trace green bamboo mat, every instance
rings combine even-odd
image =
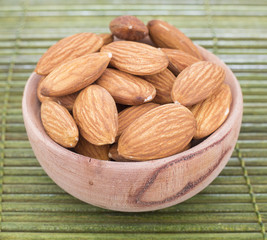
[[[39,0],[0,0],[0,122],[1,126],[0,179],[0,196],[1,216],[0,239],[149,239],[254,239],[266,239],[267,217],[267,32],[267,0],[261,0],[179,0],[146,0],[109,1],[105,0],[78,1],[50,0],[43,1]],[[144,22],[156,18],[166,20],[178,27],[199,44],[212,51],[228,64],[234,72],[241,84],[244,96],[244,114],[241,132],[236,148],[227,166],[211,185],[194,197],[183,203],[163,210],[147,213],[122,213],[105,210],[83,203],[67,194],[53,183],[41,168],[32,151],[26,135],[21,112],[21,101],[24,85],[40,56],[48,47],[59,39],[77,32],[90,31],[98,33],[107,32],[109,21],[118,15],[125,14],[138,15]]]

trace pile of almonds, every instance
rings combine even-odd
[[[44,75],[38,86],[37,95],[41,103],[41,119],[46,132],[55,142],[80,154],[101,160],[130,161],[143,161],[167,157],[190,148],[192,139],[203,139],[216,130],[225,120],[229,114],[232,98],[229,86],[224,83],[225,77],[224,69],[213,63],[204,60],[194,43],[179,30],[166,22],[159,20],[148,21],[147,27],[141,20],[133,16],[120,16],[111,21],[110,26],[111,34],[80,33],[64,38],[49,48],[39,61],[35,70],[37,74]]]

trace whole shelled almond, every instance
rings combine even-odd
[[[204,60],[197,48],[191,40],[183,33],[175,27],[164,21],[160,20],[150,20],[147,25],[149,30],[149,34],[151,39],[158,47],[165,48],[179,49],[200,59],[200,60]]]
[[[64,63],[89,53],[97,52],[103,45],[103,41],[100,37],[93,33],[79,33],[62,39],[48,49],[40,59],[37,64],[35,71],[41,75],[48,75],[51,71]]]
[[[142,115],[147,112],[161,105],[153,103],[147,103],[137,106],[133,106],[125,109],[119,113],[118,118],[118,129],[117,136],[120,136],[125,129],[133,122]]]
[[[167,56],[161,50],[146,44],[136,42],[128,41],[117,41],[109,44],[101,48],[101,52],[112,52],[112,58],[110,64],[116,68],[122,71],[136,75],[149,75],[161,72],[162,71],[167,68],[169,62]]]
[[[57,103],[53,101],[44,101],[41,106],[41,118],[43,126],[47,133],[54,141],[63,146],[69,148],[73,148],[77,144],[79,137],[79,132],[76,124],[74,120],[66,108]]]
[[[168,67],[176,76],[183,70],[187,67],[201,60],[183,51],[175,49],[162,48],[161,50],[168,56],[169,61],[169,65]]]
[[[40,84],[42,80],[38,83],[37,92],[37,96],[40,102],[43,102],[47,100],[55,101],[56,102],[68,109],[70,112],[73,108],[73,107],[75,100],[78,95],[79,92],[77,92],[67,95],[59,97],[47,97],[42,95],[40,89]]]
[[[156,89],[156,96],[153,101],[154,102],[161,104],[171,103],[172,101],[171,96],[171,92],[174,82],[176,78],[169,69],[165,69],[165,70],[157,74],[144,76],[145,80],[152,84]]]
[[[220,86],[223,82],[225,78],[225,72],[223,68],[213,63],[205,61],[200,61],[184,69],[178,76],[175,81],[173,86],[171,95],[174,102],[178,102],[185,106],[191,106],[205,99],[214,93]]]
[[[140,78],[127,73],[122,72],[118,70],[107,68],[102,75],[96,82],[96,83],[104,88],[109,92],[116,102],[121,104],[128,105],[139,105],[152,100],[156,96],[156,91],[153,85],[144,80]]]
[[[75,152],[88,157],[103,160],[109,160],[109,155],[108,157],[109,149],[109,145],[100,145],[100,146],[92,144],[85,139],[81,136],[80,137],[80,138],[74,150],[75,150]]]
[[[198,139],[206,137],[219,128],[228,116],[230,111],[230,106],[232,101],[232,97],[230,87],[226,84],[222,84],[220,88],[212,95],[206,99],[202,102],[195,105],[191,108],[191,110],[196,119],[197,123],[197,129],[194,138]]]
[[[124,40],[138,41],[144,38],[148,35],[148,30],[146,26],[141,20],[134,16],[126,15],[122,16],[117,17],[110,22],[109,27],[112,33],[117,37]]]
[[[107,67],[112,56],[111,53],[105,53],[96,53],[88,54],[84,56],[80,57],[61,65],[55,69],[42,81],[40,86],[41,90],[41,94],[45,96],[62,96],[70,94],[78,91],[86,87],[98,79]]]
[[[74,104],[73,111],[74,118],[80,130],[81,135],[88,141],[93,144],[97,145],[101,145],[110,144],[114,142],[117,134],[118,126],[118,115],[116,106],[115,102],[110,94],[105,89],[100,86],[96,85],[91,85],[86,88],[80,92]]]
[[[103,45],[106,45],[112,42],[113,42],[113,35],[109,33],[102,33],[97,35],[102,38],[103,42]]]
[[[153,109],[144,114],[127,127],[119,139],[118,146],[118,153],[125,158],[142,161],[166,157],[177,153],[183,150],[191,140],[195,133],[196,129],[196,121],[192,113],[184,106],[176,104],[166,104]]]

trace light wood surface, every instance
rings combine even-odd
[[[163,208],[177,204],[193,196],[203,189],[212,182],[225,166],[233,151],[240,129],[242,117],[243,103],[241,90],[238,82],[233,74],[226,65],[215,56],[209,52],[200,47],[199,48],[205,58],[206,59],[221,65],[226,69],[226,82],[230,85],[233,96],[233,100],[229,116],[225,123],[214,133],[204,141],[188,151],[166,158],[145,162],[118,162],[102,161],[95,159],[88,158],[72,152],[62,147],[55,143],[48,137],[43,128],[40,119],[40,106],[36,94],[36,89],[40,76],[34,73],[30,77],[25,87],[23,101],[23,114],[25,125],[30,142],[34,152],[38,160],[46,172],[53,180],[58,185],[67,192],[81,200],[99,207],[120,211],[133,212],[149,211]]]

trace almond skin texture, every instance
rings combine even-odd
[[[118,153],[125,158],[135,160],[142,161],[166,157],[177,153],[183,150],[191,140],[195,133],[196,129],[196,121],[192,113],[184,106],[177,104],[166,104],[153,109],[144,114],[127,127],[119,139],[118,146]]]
[[[224,69],[217,65],[213,63],[205,61],[200,61],[186,68],[179,74],[174,83],[171,94],[173,102],[178,102],[185,106],[191,106],[205,99],[213,94],[220,86],[223,82],[225,78],[225,73]]]
[[[86,140],[95,145],[99,145],[112,144],[115,140],[117,134],[118,126],[118,115],[116,105],[111,95],[105,89],[100,86],[96,85],[91,85],[86,88],[80,92],[74,104],[73,111],[74,118],[79,128],[81,134]]]
[[[134,16],[124,15],[125,16],[120,16],[116,18],[111,21],[109,27],[111,32],[117,37],[124,40],[137,41],[138,41],[144,38],[148,35],[148,30],[146,26],[141,20]]]
[[[161,105],[153,103],[147,103],[139,106],[133,106],[125,109],[119,113],[118,118],[118,131],[117,136],[120,136],[125,129],[134,121],[145,113]]]
[[[169,65],[168,67],[176,76],[183,70],[187,67],[190,66],[195,63],[200,61],[199,59],[187,53],[180,50],[174,49],[163,48],[161,49],[168,57],[169,61]]]
[[[87,156],[91,158],[103,160],[109,160],[108,154],[109,152],[109,145],[103,145],[99,146],[92,144],[82,137],[80,137],[80,138],[74,150],[75,150],[75,152],[85,156]]]
[[[157,74],[144,76],[145,80],[151,83],[156,89],[156,96],[153,101],[154,102],[161,104],[171,103],[172,101],[171,96],[171,92],[174,82],[176,78],[169,69],[165,69],[165,70]]]
[[[57,103],[53,101],[44,101],[41,106],[41,119],[45,130],[50,137],[56,142],[62,146],[67,148],[71,148],[75,147],[78,141],[79,137],[79,132],[76,124],[73,118],[70,114],[66,108]]]
[[[78,91],[86,87],[92,83],[99,78],[104,71],[108,65],[111,58],[111,53],[93,53],[75,59],[59,66],[59,67],[53,70],[41,83],[41,93],[45,96],[62,96],[70,94]]]
[[[117,41],[109,44],[101,48],[101,52],[112,52],[112,58],[110,64],[116,68],[122,71],[136,75],[149,75],[161,72],[162,71],[167,68],[169,62],[167,56],[161,50],[146,44],[136,42],[128,41]]]
[[[104,45],[102,38],[93,33],[79,33],[62,39],[48,49],[43,55],[38,62],[35,70],[38,74],[43,75],[48,75],[51,71],[64,63],[74,59],[83,55],[99,51],[99,49]]]
[[[197,123],[197,130],[194,136],[195,139],[203,138],[209,135],[220,127],[229,115],[231,102],[232,102],[232,97],[230,87],[226,84],[222,84],[218,91],[202,102],[195,105],[191,108],[191,110],[196,119]]]
[[[127,73],[122,72],[118,70],[107,68],[102,75],[96,82],[96,83],[104,88],[109,92],[116,102],[121,104],[128,105],[138,105],[142,104],[146,102],[152,101],[156,94],[156,90],[153,85],[144,80],[140,78]]]
[[[194,44],[187,36],[175,27],[164,21],[160,20],[153,20],[148,22],[147,27],[148,25],[149,33],[150,37],[155,44],[159,47],[163,48],[167,48],[178,49],[188,53],[189,54],[198,58],[203,61],[203,58]]]
[[[75,100],[78,95],[79,92],[74,93],[67,95],[59,97],[47,97],[42,95],[40,91],[40,86],[41,80],[38,85],[37,91],[37,95],[40,102],[45,102],[43,101],[49,100],[54,101],[58,103],[66,108],[70,111],[72,111]]]
[[[112,42],[113,42],[113,35],[109,33],[102,33],[97,35],[102,38],[103,42],[103,45],[106,45]]]

